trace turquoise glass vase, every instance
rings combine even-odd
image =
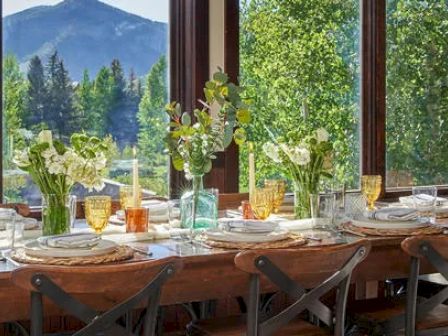
[[[217,226],[218,212],[217,206],[218,202],[217,197],[212,193],[203,189],[203,175],[193,176],[192,185],[192,189],[183,194],[180,201],[181,219],[181,226],[184,228],[188,228],[194,230],[214,228]]]

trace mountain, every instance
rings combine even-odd
[[[84,69],[88,69],[91,77],[95,76],[99,69],[104,65],[108,66],[114,58],[119,59],[124,69],[128,72],[132,67],[138,76],[146,75],[155,61],[162,55],[167,53],[168,28],[166,23],[152,21],[126,12],[96,0],[66,0],[54,6],[38,6],[5,17],[3,23],[3,34],[4,38],[3,53],[14,53],[20,61],[22,70],[26,70],[28,61],[36,54],[43,58],[43,62],[47,62],[48,56],[57,50],[59,54],[63,59],[72,79],[78,81],[82,78]]]

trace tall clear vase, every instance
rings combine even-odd
[[[76,202],[76,198],[70,195],[46,194],[42,194],[42,227],[44,236],[54,235],[66,233],[70,231],[70,226],[76,215],[75,210]]]
[[[316,184],[310,185],[306,183],[302,183],[301,181],[294,181],[293,185],[294,187],[294,210],[295,218],[298,219],[312,218],[312,206],[311,202],[312,200],[311,195],[318,195],[319,181],[316,182]]]
[[[218,211],[216,195],[203,189],[203,175],[197,175],[193,176],[192,185],[192,190],[187,192],[182,196],[180,201],[181,215],[181,223],[183,228],[189,228],[193,230],[213,228],[217,226]]]

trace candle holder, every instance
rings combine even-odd
[[[129,207],[125,209],[126,232],[129,233],[148,232],[149,213],[149,209],[142,207]]]

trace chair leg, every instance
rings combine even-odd
[[[155,329],[157,321],[158,314],[158,310],[160,298],[160,289],[159,289],[154,292],[154,295],[150,296],[148,303],[144,326],[144,336],[154,336],[155,334]]]
[[[249,302],[247,318],[247,336],[256,336],[258,333],[258,327],[257,322],[258,324],[259,304],[259,276],[256,274],[251,274],[250,279],[250,285]]]
[[[42,294],[38,292],[31,292],[31,317],[30,319],[31,321],[30,336],[42,336],[43,334],[43,311]]]
[[[412,257],[411,260],[411,266],[408,284],[407,293],[406,311],[405,318],[405,336],[415,336],[416,311],[417,292],[418,286],[419,265],[420,263],[418,258]]]

